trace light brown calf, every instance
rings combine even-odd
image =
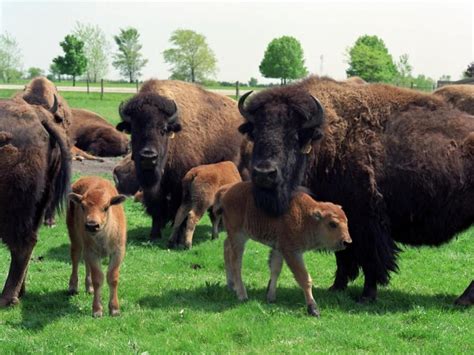
[[[83,177],[73,184],[69,199],[67,217],[67,225],[71,242],[71,249],[72,271],[69,283],[69,294],[76,294],[78,290],[78,266],[82,252],[86,268],[86,275],[85,284],[87,292],[94,293],[93,306],[93,317],[101,317],[103,313],[101,301],[101,289],[104,277],[101,268],[101,259],[109,256],[109,263],[107,275],[107,281],[110,289],[109,312],[111,316],[119,315],[119,305],[117,292],[120,266],[125,254],[126,236],[126,221],[123,208],[120,204],[127,198],[119,194],[110,182],[102,178],[96,177]]]
[[[173,226],[173,231],[169,241],[169,247],[175,247],[183,242],[181,240],[184,229],[184,246],[191,249],[195,227],[206,211],[214,204],[215,194],[221,187],[228,184],[240,182],[241,178],[235,164],[229,161],[213,164],[203,165],[190,169],[182,180],[182,188],[183,192],[182,203],[179,208],[176,215]],[[212,229],[212,239],[218,238],[218,226],[213,215],[211,213]]]
[[[275,301],[277,280],[281,271],[283,260],[287,263],[299,285],[303,290],[306,301],[308,314],[319,317],[319,312],[312,294],[312,280],[305,267],[303,259],[303,252],[316,249],[342,250],[352,241],[349,234],[347,218],[341,207],[330,203],[318,202],[312,199],[307,193],[297,192],[291,201],[289,211],[280,217],[271,217],[255,206],[252,190],[252,182],[243,182],[234,185],[225,187],[217,193],[214,208],[214,214],[222,216],[228,236],[224,244],[224,255],[228,287],[236,291],[239,300],[247,300],[247,293],[241,277],[242,258],[246,241],[250,238],[272,248],[269,261],[271,276],[267,291],[267,300],[271,302]]]

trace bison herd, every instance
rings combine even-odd
[[[238,103],[227,97],[209,92],[196,85],[173,80],[147,80],[136,95],[117,107],[122,121],[115,127],[93,112],[70,108],[51,82],[44,78],[33,79],[22,92],[0,103],[0,237],[10,250],[11,262],[6,282],[0,298],[0,308],[18,303],[25,292],[26,273],[41,221],[52,225],[54,213],[67,198],[67,223],[71,246],[72,273],[68,288],[71,295],[78,292],[77,267],[82,254],[86,267],[86,290],[94,294],[93,316],[102,316],[100,289],[104,280],[99,261],[108,256],[110,261],[106,278],[110,288],[109,313],[119,315],[118,286],[120,264],[125,254],[126,221],[122,203],[127,195],[136,195],[152,218],[151,241],[161,238],[164,225],[174,222],[168,246],[191,248],[194,228],[207,210],[213,225],[211,237],[216,238],[220,227],[228,231],[223,252],[228,285],[241,301],[248,297],[240,274],[245,242],[250,238],[270,247],[270,277],[266,300],[275,301],[277,280],[285,260],[304,293],[308,314],[318,316],[319,312],[312,294],[312,282],[301,255],[307,250],[324,249],[335,251],[337,266],[332,292],[342,290],[363,271],[364,287],[358,302],[375,301],[378,286],[388,284],[391,271],[397,271],[398,244],[439,246],[474,224],[474,86],[448,86],[430,94],[383,84],[368,84],[359,78],[340,82],[327,78],[311,77],[292,84],[243,95]],[[96,177],[81,178],[71,187],[71,160],[124,155],[131,151],[113,170],[115,188],[109,181]],[[458,305],[474,304],[474,280],[457,300]]]

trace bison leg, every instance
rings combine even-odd
[[[48,206],[45,213],[44,220],[43,224],[48,227],[54,227],[56,224],[54,216],[55,216],[54,210],[50,207],[52,206]]]
[[[183,224],[186,220],[187,215],[191,209],[191,205],[189,204],[182,204],[179,208],[176,215],[175,219],[173,223],[173,229],[172,234],[168,242],[168,247],[172,248],[176,248],[178,244],[180,238],[179,238],[183,228],[182,227]]]
[[[312,294],[312,280],[304,264],[302,253],[290,252],[283,252],[283,256],[286,262],[293,274],[295,278],[299,285],[303,290],[306,302],[308,314],[312,316],[319,317],[320,315],[315,301]]]
[[[20,249],[13,249],[10,251],[11,257],[11,261],[9,271],[5,285],[0,298],[0,308],[16,304],[19,302],[18,298],[23,286],[29,261],[31,257],[32,251],[36,242],[36,235]],[[25,291],[23,287],[23,294]]]
[[[359,272],[359,268],[356,262],[353,248],[349,246],[349,248],[343,251],[336,252],[336,259],[337,267],[334,284],[330,287],[329,291],[342,291],[346,289],[349,281],[353,280],[357,277]]]
[[[231,247],[229,238],[226,238],[224,242],[224,257],[226,273],[226,278],[227,286],[229,290],[233,290],[234,288],[234,279],[232,271],[232,264],[231,266],[232,259],[231,252],[232,254],[232,249]]]
[[[236,292],[237,296],[240,301],[244,301],[248,299],[247,291],[243,283],[241,274],[242,268],[242,259],[247,239],[243,234],[238,233],[228,237],[229,241],[229,256],[231,268],[231,272],[233,277],[234,288]]]
[[[72,268],[68,289],[68,295],[74,295],[78,293],[78,268],[80,259],[82,252],[82,242],[77,238],[71,237],[71,241],[70,254],[71,258]],[[72,230],[69,234],[71,235]]]
[[[109,314],[112,316],[116,316],[120,315],[118,296],[118,287],[120,268],[121,261],[123,260],[123,253],[119,253],[112,256],[110,262],[107,275],[107,280],[109,287]]]
[[[89,264],[94,291],[93,302],[92,307],[93,317],[102,317],[103,313],[103,309],[101,301],[101,291],[103,283],[104,277],[101,267],[100,258],[90,253],[85,253],[84,258],[86,263]]]
[[[281,272],[283,264],[283,258],[280,252],[274,249],[273,248],[270,252],[269,265],[271,273],[271,277],[268,284],[266,297],[268,302],[274,302],[276,299],[276,291],[277,281]]]
[[[474,305],[474,279],[460,297],[456,299],[455,303],[456,305],[469,306]]]

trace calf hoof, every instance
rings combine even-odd
[[[192,247],[192,243],[186,242],[184,243],[184,247],[186,250],[190,250]]]
[[[178,248],[178,244],[176,240],[169,240],[167,246],[170,249],[176,249]]]
[[[93,294],[94,292],[94,290],[92,286],[91,287],[87,287],[86,289],[86,293],[89,294]]]
[[[238,299],[240,302],[244,302],[248,301],[248,297],[245,293],[245,295],[237,295]]]
[[[114,317],[119,316],[120,316],[120,310],[118,309],[110,309],[109,312],[110,316]]]
[[[0,308],[5,308],[11,306],[17,305],[19,302],[19,298],[17,297],[7,298],[1,297],[0,300]]]
[[[316,306],[317,305],[311,304],[309,305],[307,305],[307,311],[308,315],[319,318],[320,317],[320,313]]]
[[[98,311],[93,311],[93,317],[96,318],[101,318],[103,315],[103,311],[101,310],[96,310]]]
[[[69,296],[73,296],[78,294],[78,292],[76,288],[69,288],[67,292],[68,297]]]

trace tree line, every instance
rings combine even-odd
[[[59,44],[64,54],[54,57],[49,68],[49,78],[59,82],[64,74],[71,77],[74,85],[78,77],[94,82],[106,77],[108,73],[110,56],[112,66],[118,70],[124,79],[132,83],[140,78],[143,69],[149,61],[142,55],[142,46],[138,29],[131,27],[120,29],[119,34],[112,36],[116,46],[112,54],[111,47],[106,35],[97,25],[77,23],[72,33],[67,35]],[[414,76],[408,54],[401,55],[398,60],[394,60],[382,39],[376,36],[364,35],[359,37],[353,45],[346,50],[347,67],[346,72],[347,76],[358,76],[368,82],[385,82],[401,86],[432,87],[436,81],[423,75]],[[171,47],[162,52],[164,60],[170,67],[172,79],[205,83],[217,74],[217,60],[204,35],[188,29],[177,29],[171,35],[169,40]],[[288,35],[273,39],[268,45],[259,66],[259,70],[263,77],[279,79],[282,86],[289,81],[299,79],[308,75],[308,70],[305,65],[304,52],[300,42],[295,38]],[[45,74],[42,69],[35,67],[28,68],[26,72],[21,71],[21,51],[17,42],[10,34],[4,32],[0,37],[0,80],[8,83],[23,77],[28,79]],[[474,77],[474,62],[468,65],[462,77]],[[253,76],[247,84],[251,86],[258,86],[258,81]],[[439,80],[450,80],[449,76],[444,75]]]

